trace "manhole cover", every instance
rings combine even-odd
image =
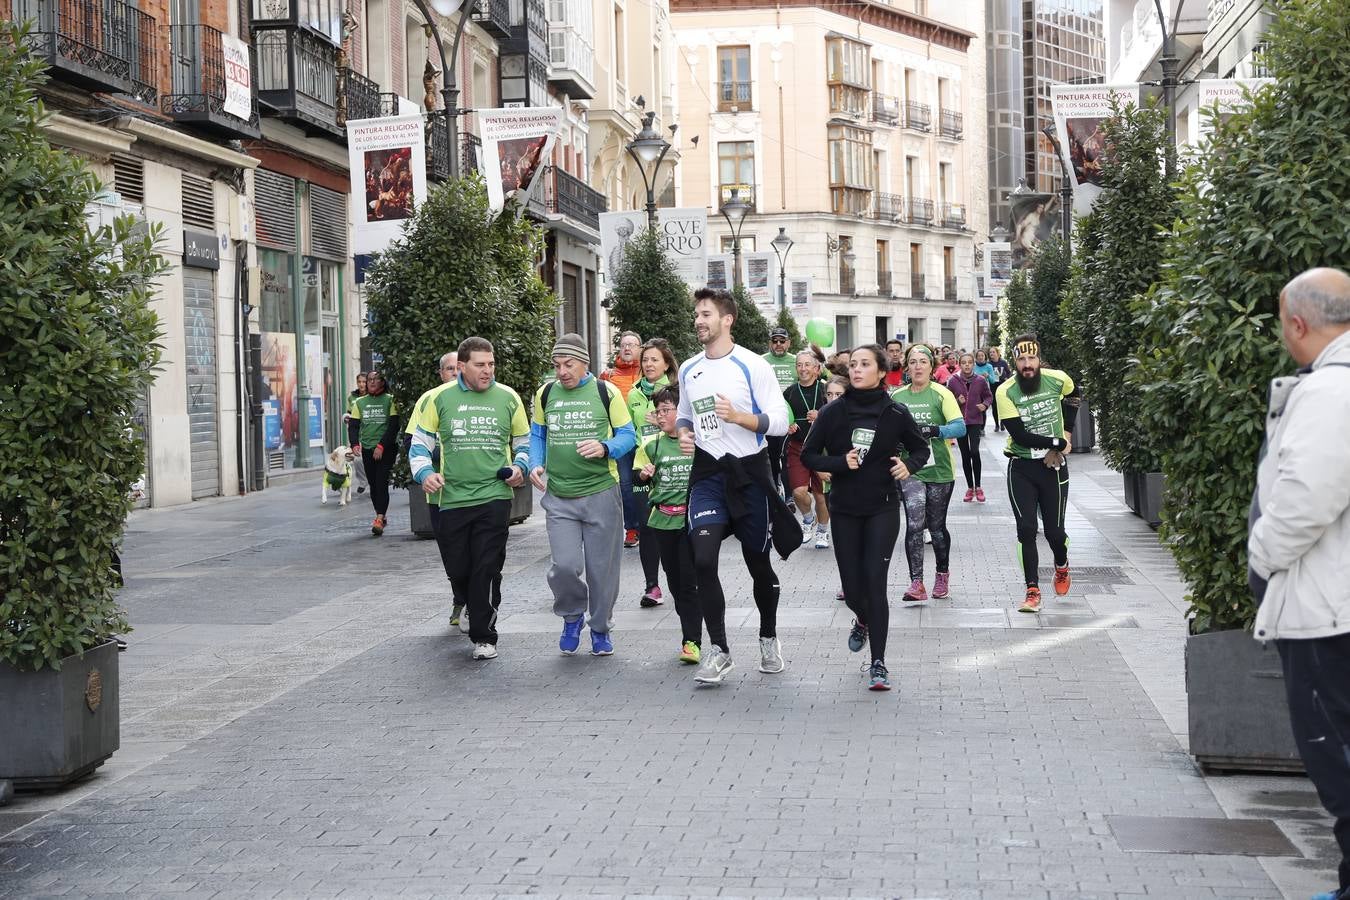
[[[1235,855],[1263,857],[1301,857],[1300,853],[1271,819],[1222,819],[1212,818],[1117,816],[1105,817],[1122,851],[1148,853]]]

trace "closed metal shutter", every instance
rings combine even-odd
[[[220,493],[219,474],[220,458],[219,447],[216,333],[216,310],[213,276],[185,270],[183,276],[185,315],[185,365],[190,436],[192,499],[215,496]]]
[[[311,185],[309,189],[310,235],[311,253],[316,256],[338,261],[345,260],[347,253],[347,196],[317,185]]]
[[[260,246],[293,252],[297,249],[296,242],[295,178],[257,168],[254,181],[257,234],[257,241]]]

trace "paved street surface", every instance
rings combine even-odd
[[[1069,523],[1075,591],[1063,602],[1050,594],[1042,617],[1020,615],[1013,523],[992,439],[985,444],[987,506],[952,503],[954,598],[894,611],[889,659],[895,692],[864,691],[863,654],[849,654],[832,553],[805,548],[777,567],[784,585],[780,632],[789,668],[777,677],[758,673],[754,605],[734,541],[723,555],[736,668],[725,687],[700,690],[676,659],[679,632],[672,607],[641,611],[638,552],[626,551],[615,657],[560,657],[545,575],[548,559],[542,512],[511,531],[499,660],[473,663],[467,638],[448,631],[448,589],[432,543],[408,535],[406,497],[398,494],[385,538],[369,536],[369,503],[319,506],[316,480],[239,499],[134,514],[127,533],[125,601],[136,629],[122,660],[122,749],[95,777],[56,795],[21,796],[0,819],[0,896],[443,896],[461,894],[975,897],[1303,897],[1332,885],[1330,827],[1304,778],[1203,778],[1185,751],[1183,588],[1165,550],[1119,500],[1119,480],[1092,455],[1074,455]],[[1203,820],[1239,819],[1293,842],[1282,853]],[[907,582],[900,553],[891,569],[894,605]]]

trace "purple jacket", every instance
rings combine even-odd
[[[964,419],[967,425],[985,423],[985,413],[978,408],[978,404],[983,404],[988,408],[993,407],[993,394],[987,381],[983,376],[973,373],[967,380],[958,370],[948,381],[946,386],[956,397],[962,408]]]

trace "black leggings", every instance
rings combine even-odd
[[[861,623],[867,626],[872,660],[884,662],[889,619],[889,609],[886,587],[890,563],[900,528],[899,507],[893,507],[869,516],[856,516],[838,513],[832,518],[834,549],[847,605]]]
[[[710,641],[723,650],[729,652],[726,635],[725,617],[726,603],[718,572],[718,562],[722,543],[733,527],[728,522],[696,527],[691,533],[690,538],[699,598]],[[753,582],[753,594],[760,617],[760,637],[776,637],[776,614],[780,591],[778,579],[771,565],[769,550],[756,550],[742,543],[742,555]]]
[[[391,471],[397,456],[397,451],[386,448],[380,460],[376,461],[373,456],[373,448],[368,449],[363,447],[361,452],[366,475],[370,488],[371,500],[376,514],[383,516],[387,514],[389,503],[389,483]]]
[[[963,469],[968,490],[981,485],[982,464],[980,454],[980,443],[983,435],[984,425],[966,423],[966,435],[957,439],[962,458]]]
[[[634,501],[638,507],[640,527],[639,532],[639,555],[645,579],[645,588],[650,589],[658,585],[661,559],[660,546],[654,530],[647,525],[650,513],[650,490],[633,491]]]
[[[648,542],[659,555],[660,562],[665,570],[668,584],[681,625],[682,641],[701,643],[702,619],[698,587],[695,576],[689,532],[683,527],[671,530],[646,527],[643,534],[643,549]]]
[[[955,482],[926,483],[912,477],[901,482],[906,514],[905,548],[911,579],[922,580],[924,568],[924,529],[930,533],[936,561],[936,573],[949,572],[951,537],[946,525],[948,508],[955,486]]]
[[[1042,460],[1017,458],[1009,461],[1007,478],[1009,493],[1016,521],[1019,553],[1027,586],[1038,586],[1037,512],[1039,508],[1046,538],[1051,548],[1056,567],[1067,565],[1067,536],[1064,525],[1068,491],[1068,472],[1067,465],[1057,470],[1046,467]]]

